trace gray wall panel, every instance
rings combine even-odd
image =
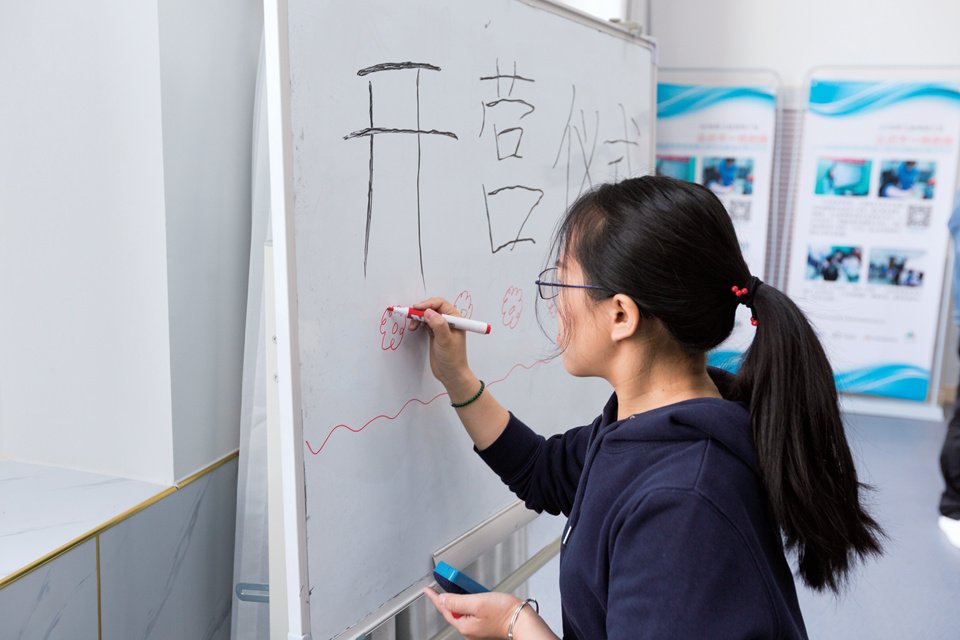
[[[96,541],[90,540],[0,590],[0,640],[95,640],[98,636]]]
[[[234,459],[101,535],[101,595],[103,640],[127,640],[131,638],[199,640],[225,640],[229,638],[236,501],[237,463]]]

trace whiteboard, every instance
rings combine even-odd
[[[552,233],[565,207],[592,184],[651,172],[655,77],[652,44],[548,3],[505,0],[478,2],[319,2],[291,0],[287,3],[287,79],[291,156],[285,182],[292,187],[291,247],[295,270],[291,308],[297,314],[295,352],[302,440],[310,630],[313,638],[334,638],[430,572],[432,553],[515,500],[475,454],[442,389],[429,373],[426,335],[384,316],[384,308],[438,294],[453,300],[465,315],[494,324],[491,335],[469,337],[471,366],[501,402],[543,434],[591,421],[611,391],[600,381],[573,381],[554,358],[555,309],[538,299],[533,281],[544,267]]]

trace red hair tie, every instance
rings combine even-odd
[[[733,285],[730,290],[737,296],[739,303],[744,305],[753,310],[754,299],[758,290],[763,283],[760,279],[755,276],[750,276],[747,286],[741,287]],[[750,321],[752,326],[756,327],[759,323],[755,315],[751,315]]]

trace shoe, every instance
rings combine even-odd
[[[944,533],[951,544],[960,549],[960,520],[947,517],[948,516],[940,516],[939,521],[939,527]]]

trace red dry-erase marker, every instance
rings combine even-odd
[[[492,326],[488,323],[460,317],[444,314],[440,314],[448,323],[452,327],[456,329],[484,334],[489,334]],[[397,306],[387,307],[387,312],[420,321],[424,321],[424,311],[409,307]]]

